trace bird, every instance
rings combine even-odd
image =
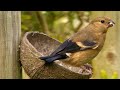
[[[103,48],[106,37],[106,34],[108,30],[108,28],[113,27],[115,23],[111,18],[107,17],[98,17],[94,19],[87,25],[87,26],[82,29],[79,30],[68,39],[64,41],[61,45],[48,56],[43,56],[38,58],[42,60],[43,60],[47,63],[52,63],[57,60],[60,60],[65,63],[76,67],[79,67],[83,65],[92,61],[99,53],[102,49]]]

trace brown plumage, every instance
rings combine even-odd
[[[58,47],[50,56],[44,57],[39,57],[43,60],[44,60],[49,63],[55,61],[55,60],[59,60],[62,59],[62,61],[68,64],[79,67],[80,66],[91,61],[94,57],[96,57],[101,50],[104,44],[106,36],[106,33],[109,27],[111,27],[115,24],[110,18],[106,17],[99,17],[90,22],[88,26],[87,26],[81,30],[80,30]],[[67,58],[72,58],[70,59],[65,59]]]

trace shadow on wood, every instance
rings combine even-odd
[[[61,43],[58,41],[54,39],[53,39],[46,35],[42,33],[36,32],[27,32],[22,39],[21,43],[20,52],[20,56],[22,65],[26,72],[30,78],[35,79],[89,79],[91,77],[92,73],[92,69],[90,67],[89,69],[85,66],[81,68],[82,67],[74,67],[67,65],[64,63],[58,60],[51,64],[45,64],[45,62],[43,60],[37,59],[41,56],[46,56],[51,54]]]

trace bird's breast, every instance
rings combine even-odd
[[[98,47],[94,49],[90,49],[82,51],[74,52],[76,53],[71,53],[70,57],[68,57],[70,58],[62,61],[64,62],[71,65],[76,67],[80,67],[80,66],[85,64],[89,62],[98,55],[101,50],[103,47],[105,40],[106,34],[99,34],[98,36],[97,34],[97,39],[94,37],[93,36],[95,35],[91,36],[93,37],[93,42],[95,40],[97,43],[98,41]]]
[[[69,59],[64,61],[64,60],[62,61],[73,66],[78,67],[79,67],[84,64],[90,62],[93,58],[97,56],[99,52],[98,50],[94,50],[90,49],[92,50],[81,51],[74,53],[72,53]]]

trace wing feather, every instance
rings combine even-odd
[[[91,49],[95,47],[96,47],[97,44],[94,40],[94,42],[87,40],[82,42],[78,42],[82,44],[80,45],[76,42],[72,42],[72,41],[68,39],[69,40],[67,40],[56,49],[51,55],[61,54],[70,53],[76,52],[81,50],[82,52],[82,50]]]

